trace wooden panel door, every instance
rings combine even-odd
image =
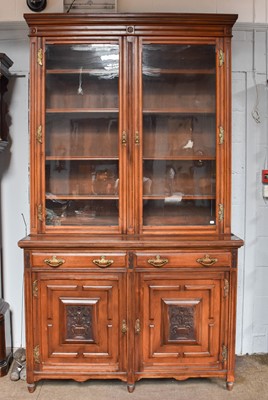
[[[99,274],[76,277],[66,275],[59,277],[44,275],[38,277],[38,295],[36,299],[36,314],[39,321],[39,331],[34,343],[39,346],[40,359],[34,359],[45,373],[61,363],[61,372],[72,367],[77,372],[102,372],[111,373],[125,370],[124,351],[126,345],[125,340],[125,332],[121,328],[126,318],[126,312],[124,300],[124,291],[125,273]]]
[[[140,328],[136,333],[136,341],[140,352],[136,360],[136,368],[140,373],[167,372],[174,376],[181,373],[185,373],[185,368],[191,368],[191,370],[219,370],[223,369],[222,350],[224,343],[224,333],[227,326],[227,320],[226,313],[228,300],[226,290],[227,280],[224,272],[210,273],[204,273],[202,277],[195,273],[173,273],[138,273],[138,282],[140,297],[136,300],[140,310],[136,313]]]

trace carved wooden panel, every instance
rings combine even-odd
[[[212,365],[216,368],[222,368],[220,361],[220,350],[223,321],[223,314],[224,304],[221,305],[221,289],[224,276],[220,272],[211,277],[204,277],[204,279],[194,279],[190,276],[185,276],[185,279],[177,279],[176,273],[165,277],[152,274],[140,274],[140,284],[143,296],[140,306],[142,310],[142,324],[141,335],[139,339],[139,348],[142,361],[138,367],[142,370],[151,369],[153,364],[157,363],[166,369],[178,364],[182,365],[178,360],[183,360],[183,366],[195,364],[207,367]]]
[[[125,314],[125,303],[120,299],[124,294],[123,284],[125,277],[121,273],[107,276],[95,275],[91,278],[85,279],[63,279],[43,279],[41,283],[37,301],[42,312],[40,333],[41,337],[40,351],[42,355],[42,365],[43,371],[48,366],[63,362],[66,367],[71,364],[80,364],[82,368],[87,365],[99,365],[106,370],[115,371],[120,368],[119,349],[124,344],[119,342],[120,332],[120,322]]]
[[[193,305],[189,305],[185,304],[184,305],[176,304],[168,304],[168,314],[169,330],[168,341],[176,341],[195,340],[195,309]]]
[[[93,329],[92,325],[93,309],[92,305],[82,304],[77,305],[66,305],[66,341],[93,341]]]

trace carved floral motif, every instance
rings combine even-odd
[[[193,307],[180,306],[174,305],[169,305],[169,340],[195,340],[195,331],[194,327],[195,313]]]
[[[83,306],[80,305],[76,306],[67,306],[67,339],[72,340],[93,340],[92,319],[92,306]]]

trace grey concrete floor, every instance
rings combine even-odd
[[[240,400],[268,400],[268,355],[254,355],[248,356],[237,357],[236,362],[236,381],[232,392],[228,392],[225,388],[225,382],[221,379],[191,379],[184,381],[176,381],[172,379],[156,380],[142,380],[136,383],[135,391],[131,394],[128,393],[125,383],[118,381],[89,381],[82,383],[78,383],[70,380],[66,381],[52,380],[42,381],[37,384],[36,391],[32,394],[28,393],[27,386],[25,382],[21,380],[14,382],[10,381],[9,375],[0,378],[0,400],[25,400],[29,399],[34,400],[138,400]]]

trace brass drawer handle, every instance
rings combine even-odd
[[[109,266],[114,263],[114,260],[108,260],[104,257],[106,256],[101,256],[101,258],[99,259],[92,260],[92,262],[96,265],[101,268],[105,268]]]
[[[135,326],[135,334],[139,335],[141,331],[141,328],[140,319],[136,319]]]
[[[59,267],[60,266],[65,263],[65,260],[63,259],[57,259],[57,258],[54,254],[51,259],[45,259],[44,261],[47,265],[52,267],[55,268]]]
[[[158,255],[154,258],[156,259],[148,259],[147,262],[151,265],[155,267],[160,268],[167,264],[169,260],[165,258],[161,258],[160,255]]]
[[[217,258],[212,258],[207,254],[205,254],[203,258],[198,258],[196,261],[202,265],[205,266],[211,266],[215,264],[218,260]]]

